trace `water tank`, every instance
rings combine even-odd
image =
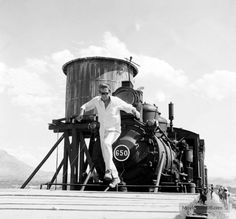
[[[66,118],[70,118],[70,117],[79,113],[80,108],[83,104],[91,99],[98,94],[98,85],[101,83],[109,83],[111,87],[113,93],[117,88],[121,86],[122,81],[132,80],[137,75],[138,71],[136,67],[128,61],[120,59],[115,58],[101,57],[87,57],[85,58],[79,58],[68,62],[64,64],[62,68],[64,73],[67,77],[66,88],[66,101],[65,114]]]

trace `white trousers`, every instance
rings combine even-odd
[[[113,152],[112,145],[117,139],[120,135],[120,132],[116,131],[112,131],[106,130],[100,128],[100,140],[102,153],[105,164],[105,170],[111,170],[111,171],[113,178],[117,178],[118,176],[118,172],[115,165],[113,161]]]

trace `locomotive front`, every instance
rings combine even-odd
[[[170,175],[169,180],[174,183],[178,178],[176,162],[178,165],[177,158],[177,152],[173,150],[174,145],[173,145],[171,140],[167,136],[167,120],[160,116],[157,106],[146,103],[143,103],[142,96],[142,91],[133,89],[131,82],[125,81],[120,88],[119,88],[112,94],[133,105],[140,112],[141,116],[139,121],[132,116],[122,112],[122,131],[118,140],[113,144],[114,160],[120,174],[120,176],[125,184],[134,185],[134,188],[139,185],[150,185],[145,189],[149,190],[160,184],[161,175]]]

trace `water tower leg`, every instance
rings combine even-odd
[[[79,143],[78,134],[77,130],[74,127],[72,130],[72,138],[71,151],[70,155],[71,157],[70,162],[71,160],[71,177],[70,184],[72,184],[70,188],[70,190],[75,190],[76,188],[75,184],[78,182],[78,160],[79,152],[78,147]]]
[[[63,168],[62,183],[63,183],[62,188],[62,190],[67,190],[67,186],[68,172],[68,149],[70,145],[69,138],[69,134],[68,132],[70,131],[65,131],[64,133],[65,137],[64,142],[64,156],[63,163],[64,161]]]
[[[63,134],[54,145],[45,157],[36,168],[33,172],[23,184],[21,187],[22,189],[25,188],[25,187],[31,180],[39,170],[46,161],[50,156],[52,153],[57,147],[63,139],[64,138],[64,134]]]
[[[50,189],[55,180],[56,180],[59,173],[64,163],[64,158],[59,165],[57,169],[50,182],[48,186],[48,189]]]

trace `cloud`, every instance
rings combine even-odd
[[[219,101],[225,99],[223,98],[231,97],[236,94],[236,73],[224,70],[221,71],[217,70],[212,73],[204,75],[191,85],[191,88],[196,92],[202,96],[204,96],[208,98],[217,100]]]
[[[38,72],[32,72],[23,67],[24,68],[13,69],[9,69],[8,72],[9,83],[10,83],[9,93],[16,97],[18,96],[25,95],[34,95],[43,96],[47,95],[50,89],[49,85],[40,78],[40,71]]]
[[[141,29],[141,25],[138,23],[136,23],[135,26],[136,31],[139,32]]]
[[[136,76],[136,85],[140,86],[144,86],[144,99],[149,102],[153,103],[158,102],[162,102],[166,101],[172,97],[174,91],[179,90],[179,92],[184,92],[189,82],[189,80],[184,71],[174,69],[171,65],[166,62],[155,57],[146,56],[142,55],[138,55],[136,60],[141,66],[139,69],[140,73]]]
[[[4,91],[6,87],[9,83],[7,79],[7,66],[3,63],[0,62],[0,94]]]
[[[136,78],[136,86],[145,86],[145,92],[149,94],[152,93],[152,97],[147,96],[148,99],[154,101],[164,101],[176,92],[188,94],[189,93],[199,95],[204,98],[214,99],[218,101],[236,94],[236,73],[224,70],[218,71],[203,75],[200,75],[196,81],[191,81],[190,79],[184,71],[180,69],[176,69],[164,60],[158,58],[140,54],[136,54],[128,50],[125,44],[122,42],[115,36],[109,32],[106,32],[103,37],[102,46],[90,45],[89,47],[81,49],[79,55],[82,56],[108,56],[122,59],[126,57],[132,56],[134,61],[140,64],[139,73]]]
[[[27,58],[24,66],[23,67],[29,72],[37,72],[39,74],[43,74],[47,72],[47,61],[42,59],[31,58]]]
[[[75,59],[75,56],[68,50],[62,50],[64,51],[60,51],[55,53],[51,55],[51,60],[52,58],[53,63],[58,64],[56,65],[61,66],[67,62],[73,60],[71,59]]]
[[[36,119],[41,117],[47,114],[62,114],[64,109],[65,87],[65,76],[62,72],[61,68],[64,63],[70,60],[75,57],[67,50],[63,50],[40,59],[32,58],[28,58],[23,65],[17,68],[12,68],[8,66],[3,63],[0,63],[0,92],[4,92],[8,96],[11,103],[15,106],[24,107],[24,116],[28,118],[32,118]]]
[[[126,47],[125,43],[121,41],[115,36],[109,32],[105,32],[100,45],[91,45],[87,47],[83,47],[84,44],[79,44],[81,48],[79,50],[77,57],[93,56],[102,56],[113,57],[123,59],[132,55],[134,61],[142,66],[139,69],[139,73],[136,78],[135,87],[144,86],[145,100],[151,102],[162,102],[172,97],[174,93],[178,92],[187,94],[193,92],[204,97],[220,100],[236,93],[236,73],[227,71],[216,71],[212,73],[203,75],[195,81],[191,81],[183,70],[176,69],[164,60],[158,58],[140,54],[136,54],[132,52]],[[6,92],[12,104],[20,106],[25,108],[28,115],[42,115],[48,113],[62,114],[64,109],[65,88],[66,78],[61,69],[63,64],[75,58],[76,56],[66,49],[38,59],[34,58],[28,58],[19,68],[12,68],[0,62],[0,92]]]
[[[188,82],[188,78],[184,71],[174,69],[171,65],[166,62],[155,57],[146,56],[141,54],[136,54],[128,50],[125,44],[122,42],[115,36],[109,32],[105,32],[103,37],[102,46],[92,45],[88,46],[90,47],[80,49],[79,56],[83,57],[86,56],[98,56],[113,57],[122,59],[132,56],[135,62],[139,63],[141,66],[139,69],[139,73],[136,81],[138,86],[145,86],[145,92],[149,93],[153,93],[152,99],[160,101],[164,101],[168,95],[168,93],[164,92],[164,88],[172,86],[177,87],[184,87]],[[156,89],[157,81],[159,85],[158,89]]]
[[[90,56],[100,56],[111,57],[109,56],[116,57],[126,57],[130,55],[131,53],[127,48],[125,44],[122,42],[116,37],[109,32],[105,32],[103,37],[102,46],[100,46],[90,45],[89,47],[81,49],[79,53],[79,56],[83,57]]]
[[[188,82],[188,79],[184,72],[185,71],[174,69],[171,65],[164,61],[154,57],[144,56],[142,55],[138,57],[139,61],[139,63],[142,63],[140,69],[143,73],[141,77],[144,79],[144,77],[150,79],[148,80],[160,79],[166,82],[171,86],[181,87],[185,86]]]

